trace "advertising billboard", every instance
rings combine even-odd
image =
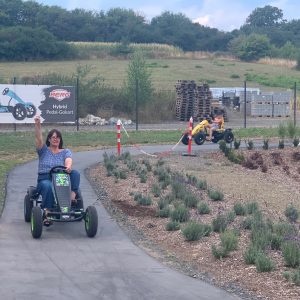
[[[41,85],[20,85],[16,84],[12,85],[8,84],[0,84],[0,123],[15,123],[19,124],[24,123],[34,123],[34,116],[37,114],[41,116],[41,122],[46,123],[75,123],[76,119],[75,86]]]

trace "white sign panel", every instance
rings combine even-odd
[[[38,113],[41,117],[41,121],[45,123],[56,123],[65,122],[74,123],[76,120],[75,89],[73,86],[34,85],[10,85],[0,84],[0,123],[34,123],[34,116]]]

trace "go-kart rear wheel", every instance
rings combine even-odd
[[[204,132],[200,132],[194,136],[194,140],[197,145],[201,145],[205,142],[206,138],[206,134]]]
[[[24,218],[25,222],[30,222],[31,220],[31,210],[32,212],[33,202],[32,204],[31,199],[29,193],[27,193],[24,198]]]
[[[184,145],[188,145],[189,139],[189,135],[188,134],[184,134],[182,138],[182,140],[181,140]]]
[[[233,142],[234,138],[234,136],[232,132],[230,131],[226,131],[224,134],[224,140],[227,142],[225,143],[229,143]]]
[[[37,206],[36,206],[32,208],[31,215],[31,231],[33,238],[40,238],[42,234],[43,226],[43,213],[41,208]]]
[[[96,235],[98,227],[98,216],[96,208],[93,206],[88,206],[85,213],[85,219],[84,217],[85,223],[85,229],[88,237],[93,237]]]
[[[34,117],[36,113],[36,109],[34,105],[30,104],[31,105],[26,106],[27,112],[27,117],[30,118]]]
[[[21,120],[25,119],[27,115],[27,111],[24,105],[19,103],[18,104],[17,103],[15,107],[14,105],[13,111],[12,113],[14,118],[17,120]]]

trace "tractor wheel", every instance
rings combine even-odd
[[[184,134],[186,135],[183,135],[182,139],[182,143],[185,145],[188,145],[189,139],[188,134]]]
[[[98,227],[98,216],[96,208],[93,206],[88,206],[85,213],[85,227],[86,233],[88,237],[93,237],[96,235]]]
[[[232,132],[230,131],[228,131],[224,133],[224,141],[225,139],[226,143],[230,143],[233,142],[234,138],[234,136]]]
[[[17,103],[15,107],[14,105],[13,111],[12,113],[14,118],[17,120],[23,120],[25,119],[27,115],[27,111],[24,105],[19,103],[18,104]]]
[[[31,199],[29,193],[27,193],[24,198],[24,218],[25,222],[30,222],[31,220],[31,211],[33,206],[33,202],[32,204]]]
[[[43,213],[41,208],[37,206],[36,206],[32,208],[31,215],[31,231],[33,238],[37,238],[36,239],[41,237],[43,228]]]
[[[199,133],[195,135],[194,140],[197,145],[201,145],[205,142],[206,138],[206,136],[204,132],[199,132]]]
[[[36,107],[34,105],[30,105],[26,107],[27,111],[27,117],[30,118],[34,117],[36,113]]]

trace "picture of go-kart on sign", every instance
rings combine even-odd
[[[0,113],[7,113],[5,112],[11,113],[16,120],[23,120],[27,117],[28,118],[32,118],[35,116],[36,112],[36,107],[30,102],[26,102],[22,100],[19,96],[8,88],[5,88],[2,93],[2,95],[9,97],[8,105],[1,105],[1,102],[0,105]]]

